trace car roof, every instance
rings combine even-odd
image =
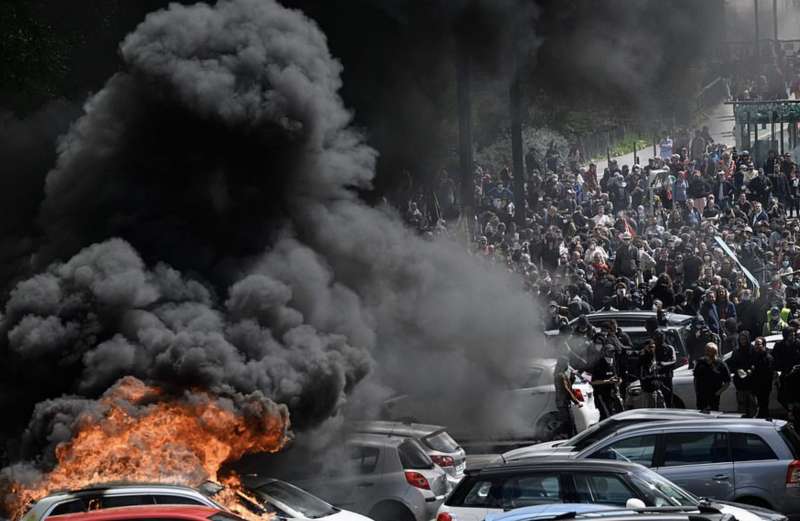
[[[648,318],[656,318],[656,311],[601,311],[583,315],[590,321],[619,319],[632,318],[644,320]],[[690,322],[693,317],[689,315],[685,315],[668,312],[664,314],[667,321],[670,325],[682,324]],[[579,317],[569,322],[573,324]]]
[[[610,417],[610,419],[649,419],[655,417],[676,418],[674,417],[699,418],[720,417],[741,418],[741,414],[735,413],[728,413],[716,411],[702,411],[694,409],[679,409],[643,408],[641,409],[632,409],[620,412]]]
[[[407,423],[396,421],[359,421],[350,423],[355,432],[363,433],[384,434],[421,438],[446,430],[445,427],[437,425],[416,423]]]
[[[84,520],[89,521],[141,519],[148,518],[155,519],[167,517],[184,517],[205,518],[224,511],[211,507],[192,505],[145,505],[143,506],[130,506],[95,510],[87,512],[49,516],[47,518],[57,521],[71,521]],[[233,514],[223,512],[227,516],[237,519]]]
[[[697,427],[707,429],[709,428],[708,419],[681,419],[680,420],[672,419],[663,421],[639,423],[625,426],[618,430],[615,434],[620,435],[643,430],[657,430],[667,428],[692,428]],[[768,428],[775,429],[782,426],[787,422],[780,420],[773,420],[749,418],[739,418],[715,417],[713,423],[714,427],[723,426],[727,428],[734,427],[744,427],[749,429]]]
[[[500,463],[494,462],[482,467],[474,469],[467,469],[466,473],[472,475],[505,474],[537,470],[549,470],[563,468],[568,468],[573,471],[584,470],[602,470],[612,472],[628,472],[641,469],[641,464],[614,460],[600,459],[576,459],[554,456],[535,456],[530,458],[524,458],[507,463]]]
[[[116,482],[95,484],[79,489],[63,490],[55,491],[39,500],[40,502],[67,497],[77,497],[85,495],[140,492],[164,492],[168,491],[204,495],[199,490],[188,486],[158,483]]]
[[[409,438],[403,436],[399,436],[390,434],[368,433],[353,433],[347,437],[347,443],[354,443],[377,446],[385,446],[396,447]]]

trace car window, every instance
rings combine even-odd
[[[651,466],[653,461],[653,456],[655,451],[656,435],[646,435],[642,436],[636,436],[620,440],[608,445],[589,456],[590,458],[618,460],[637,463],[647,466]]]
[[[78,513],[85,512],[87,509],[87,505],[83,498],[79,498],[63,502],[59,504],[51,511],[49,515],[58,515]]]
[[[664,461],[663,466],[672,466],[729,462],[730,458],[727,433],[713,432],[674,432],[665,434],[664,439]]]
[[[629,498],[637,497],[635,492],[624,481],[621,476],[613,474],[582,473],[572,474],[574,480],[577,497],[576,501],[582,503],[598,503],[624,506]]]
[[[183,496],[173,495],[153,495],[153,500],[154,498],[156,504],[169,505],[204,505],[204,503],[199,500],[192,498]]]
[[[670,481],[649,469],[642,469],[630,474],[631,481],[645,500],[646,505],[658,507],[667,506],[697,506],[698,500],[688,492],[682,489]]]
[[[777,456],[767,443],[759,435],[748,433],[732,433],[732,444],[733,460],[741,462],[746,461],[771,460],[778,460]]]
[[[314,519],[334,514],[337,510],[329,504],[313,495],[291,484],[280,481],[273,481],[263,485],[256,489],[255,493],[262,499],[266,501],[276,514],[283,517],[289,517],[270,501],[272,499],[278,501],[299,512],[305,517]]]
[[[138,494],[133,495],[103,496],[101,499],[102,509],[133,506],[150,505],[154,505],[154,499],[152,495]]]
[[[352,446],[350,450],[350,462],[355,471],[364,474],[369,474],[375,472],[378,463],[379,455],[379,449],[374,447],[360,446]]]
[[[430,449],[441,452],[449,453],[457,451],[459,447],[458,443],[445,431],[440,431],[424,438],[423,439],[424,442]]]
[[[434,468],[434,464],[428,455],[424,451],[422,447],[416,440],[410,439],[405,439],[398,447],[398,454],[400,458],[401,464],[404,469],[429,469]]]
[[[556,503],[562,502],[561,481],[558,473],[528,473],[516,475],[502,475],[472,479],[468,477],[461,481],[446,503],[451,506],[486,508],[500,508],[509,509],[533,505]]]
[[[800,437],[790,423],[788,423],[779,429],[781,437],[790,449],[794,458],[800,458]]]

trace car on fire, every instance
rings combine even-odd
[[[700,496],[774,509],[793,517],[800,517],[800,438],[792,426],[785,421],[726,417],[722,416],[710,421],[706,419],[694,419],[639,423],[624,427],[579,451],[560,455],[572,459],[597,459],[638,463],[648,467],[687,490]],[[519,463],[538,460],[539,456],[532,452],[514,454],[510,452],[503,455],[504,461]]]
[[[524,363],[519,363],[516,376],[507,382],[500,401],[506,410],[488,427],[491,431],[478,433],[496,442],[529,440],[550,440],[563,428],[556,404],[555,387],[553,376],[557,360],[553,358],[533,358]],[[415,422],[435,421],[436,410],[431,406],[430,401],[407,395],[402,395],[388,400],[384,405],[383,417],[389,420]],[[584,406],[570,409],[577,431],[581,432],[599,421],[600,414],[595,402],[593,389],[587,378],[576,372],[573,391]],[[474,423],[448,425],[448,431],[460,440],[474,440],[477,433]]]
[[[465,477],[439,509],[436,521],[480,521],[494,517],[499,513],[543,505],[567,504],[568,512],[572,504],[589,504],[625,508],[633,501],[644,507],[702,508],[704,501],[640,464],[605,460],[553,458],[539,458],[507,464],[498,464],[468,471]],[[768,510],[727,503],[719,503],[720,512],[734,515],[740,521],[785,521],[785,516]]]
[[[693,409],[696,405],[696,396],[694,386],[693,370],[686,363],[676,369],[673,374],[674,407]],[[648,394],[643,392],[639,380],[632,382],[628,387],[625,404],[627,408],[649,407],[651,401]],[[733,412],[737,411],[736,389],[732,384],[720,395],[720,411]],[[777,400],[777,389],[774,389],[770,396],[770,417],[785,417],[785,410]],[[774,345],[782,339],[782,335],[772,335],[765,337],[767,350],[771,352]],[[724,353],[722,358],[726,363],[730,360],[732,353]]]
[[[74,513],[56,515],[49,518],[55,521],[131,521],[142,520],[151,521],[155,520],[162,521],[242,521],[242,519],[223,509],[206,506],[192,505],[165,505],[161,506],[153,505],[118,507]]]
[[[213,498],[226,487],[214,482],[205,482],[197,489],[175,485],[153,484],[121,484],[99,485],[78,490],[52,494],[37,501],[23,517],[21,521],[40,521],[55,516],[130,506],[169,505],[194,505],[227,510]],[[334,507],[320,499],[288,483],[271,479],[260,490],[244,490],[246,495],[239,495],[239,506],[256,515],[274,514],[283,519],[304,520],[308,519],[338,521],[370,521],[364,516]],[[249,497],[259,502],[254,504]]]
[[[463,476],[466,465],[466,452],[448,433],[444,426],[405,422],[377,421],[359,421],[351,423],[350,428],[357,432],[391,435],[412,438],[418,441],[433,462],[445,471],[451,488],[460,481]]]

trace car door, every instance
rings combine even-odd
[[[578,456],[580,458],[605,459],[637,463],[647,467],[652,467],[656,448],[658,433],[634,435],[618,438],[610,442],[602,440],[596,444],[588,448]]]
[[[540,417],[547,412],[556,410],[555,401],[555,390],[552,372],[548,375],[544,367],[536,365],[531,365],[524,368],[518,377],[513,380],[511,388],[506,393],[506,400],[504,404],[507,408],[507,412],[498,421],[504,422],[499,431],[514,438],[531,438],[537,434],[537,423]]]
[[[771,496],[778,495],[777,491],[783,492],[785,488],[787,461],[782,461],[766,440],[757,432],[731,432],[731,443],[735,478],[736,494],[738,498],[744,495],[761,498],[768,501],[775,506]]]
[[[675,483],[698,496],[725,500],[733,498],[735,489],[735,477],[730,452],[728,433],[710,429],[702,431],[697,430],[665,432],[662,437],[661,446],[657,460],[655,470]]]

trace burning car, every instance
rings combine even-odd
[[[162,506],[140,505],[97,510],[93,511],[52,516],[51,519],[61,521],[130,521],[138,519],[144,520],[181,521],[242,521],[238,518],[226,511],[207,506],[184,505],[178,506],[174,505]]]

